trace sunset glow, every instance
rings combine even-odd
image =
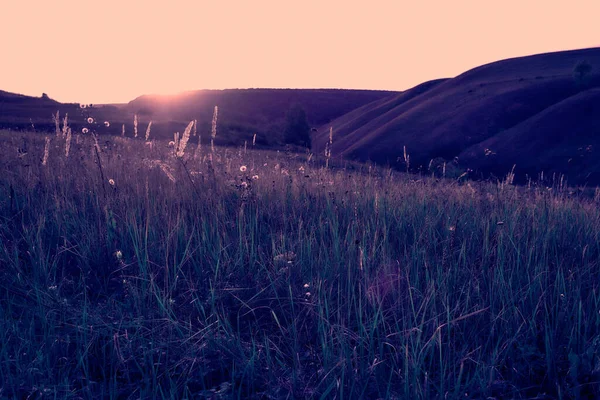
[[[0,90],[40,96],[42,92],[61,102],[124,103],[145,93],[167,93],[206,88],[350,88],[403,90],[430,79],[454,76],[473,67],[500,59],[552,51],[598,46],[598,20],[600,1],[510,1],[496,2],[466,1],[373,2],[323,1],[287,2],[283,1],[175,1],[158,3],[137,1],[29,1],[3,1],[0,12],[4,17],[0,28],[2,64],[0,79]]]

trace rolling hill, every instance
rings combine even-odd
[[[52,114],[62,108],[66,112],[73,111],[78,107],[68,104],[62,104],[44,95],[39,98],[12,93],[0,90],[0,129],[11,129],[22,130],[31,129],[32,124],[49,129],[54,129],[54,125],[52,121]]]
[[[53,121],[53,116],[58,110],[61,123],[65,115],[68,114],[69,125],[74,129],[78,129],[83,126],[84,114],[78,103],[61,103],[52,99],[45,94],[40,97],[35,97],[12,93],[0,90],[0,129],[6,129],[18,131],[26,131],[33,130],[41,132],[52,132],[55,128],[55,124]],[[117,122],[124,121],[129,118],[123,110],[118,107],[111,105],[100,105],[93,108],[93,117],[100,121],[108,120]],[[118,129],[115,125],[114,129]]]
[[[292,105],[300,105],[306,112],[309,123],[313,126],[324,124],[362,105],[387,97],[394,92],[384,91],[328,89],[230,89],[226,90],[203,90],[186,92],[175,95],[143,95],[126,104],[113,104],[97,105],[82,112],[78,104],[58,103],[47,96],[33,97],[0,91],[0,129],[25,130],[54,131],[52,115],[59,110],[61,118],[68,112],[70,125],[76,129],[84,127],[84,117],[91,116],[98,121],[97,132],[109,134],[120,134],[123,123],[129,136],[133,131],[133,115],[138,114],[139,126],[142,136],[148,124],[152,120],[152,137],[170,138],[177,131],[182,131],[190,120],[197,119],[200,134],[210,134],[213,110],[215,105],[219,106],[217,143],[223,145],[240,145],[257,133],[257,143],[264,145],[274,145],[280,143],[286,113]],[[103,121],[110,121],[110,127],[104,127]]]
[[[323,126],[314,134],[313,145],[316,152],[324,151],[331,126],[334,132],[332,155],[364,161],[368,160],[404,168],[403,149],[405,145],[410,156],[411,169],[426,168],[432,159],[458,160],[460,166],[474,169],[474,175],[505,175],[515,165],[518,178],[525,179],[525,175],[534,176],[543,170],[547,176],[553,173],[563,173],[573,182],[600,182],[600,163],[595,151],[600,148],[600,115],[598,108],[598,88],[600,84],[600,48],[541,54],[504,60],[478,67],[451,79],[432,81],[366,105]],[[593,69],[585,79],[574,79],[574,67],[582,61],[586,61]]]
[[[204,132],[209,132],[214,106],[219,105],[219,136],[235,141],[241,137],[248,139],[256,132],[258,140],[264,144],[272,144],[277,142],[283,129],[286,113],[291,106],[298,104],[305,110],[310,125],[317,126],[328,123],[340,116],[360,106],[387,97],[394,92],[384,91],[328,89],[229,89],[225,90],[202,90],[185,92],[175,96],[161,95],[147,95],[141,96],[130,102],[126,108],[131,114],[137,113],[145,118],[154,120],[159,126],[164,125],[185,124],[192,119],[197,119]]]

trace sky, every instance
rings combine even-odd
[[[0,90],[38,96],[43,92],[61,102],[123,103],[143,94],[168,94],[197,89],[250,88],[333,88],[404,90],[428,80],[454,76],[479,65],[502,59],[546,52],[600,46],[600,0],[434,0],[359,1],[317,0],[290,1],[286,0],[216,0],[210,1],[138,0],[0,0]]]

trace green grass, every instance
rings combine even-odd
[[[218,148],[211,164],[208,145],[194,158],[196,138],[192,138],[183,160],[175,159],[165,142],[155,142],[153,148],[133,139],[101,138],[103,183],[90,138],[73,140],[70,157],[65,159],[63,139],[52,137],[48,165],[42,166],[44,137],[3,133],[0,137],[0,396],[7,398],[323,398],[593,398],[599,395],[600,367],[600,213],[597,199],[585,198],[562,187],[520,187],[471,182],[466,184],[363,166],[339,164],[327,170],[306,155]],[[28,154],[18,157],[24,138],[28,141]]]

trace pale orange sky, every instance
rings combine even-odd
[[[55,100],[92,103],[126,102],[142,94],[168,93],[207,88],[289,87],[294,88],[350,88],[403,90],[430,79],[453,76],[484,63],[506,58],[551,51],[600,46],[600,0],[516,0],[356,1],[268,0],[238,1],[216,0],[211,1],[57,0],[0,0],[0,90],[39,96],[45,91]]]

